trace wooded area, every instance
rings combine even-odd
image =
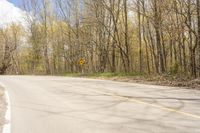
[[[120,72],[127,73],[156,74],[169,74],[196,77],[200,77],[200,0],[57,0],[52,2],[51,0],[23,0],[22,7],[29,13],[25,19],[27,24],[26,28],[19,24],[13,24],[0,29],[0,74],[51,74],[74,73],[83,72],[88,73],[111,72],[116,73]],[[81,59],[85,59],[85,64],[80,66],[79,62]]]

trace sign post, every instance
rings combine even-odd
[[[84,67],[85,61],[82,57],[79,61],[80,67],[81,65],[81,70],[82,74],[84,74],[83,65]]]

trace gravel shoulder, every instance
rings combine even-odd
[[[200,78],[195,78],[193,77],[180,75],[176,76],[166,74],[160,75],[147,75],[133,74],[115,73],[92,73],[86,74],[74,73],[70,74],[70,73],[63,76],[72,77],[79,77],[86,78],[99,79],[116,81],[123,82],[137,83],[153,85],[157,85],[173,87],[181,87],[187,89],[196,89],[200,90]]]
[[[0,86],[0,133],[2,133],[3,127],[3,126],[5,123],[5,119],[6,105],[4,91],[3,87]]]
[[[182,87],[186,89],[196,89],[200,90],[200,79],[167,79],[163,78],[159,79],[147,78],[137,78],[133,77],[135,78],[127,77],[114,77],[110,78],[102,78],[105,79],[116,81],[126,82],[137,83],[153,85],[169,86],[172,87]]]
[[[200,78],[195,79],[185,78],[186,77],[180,78],[175,78],[177,77],[172,78],[161,76],[152,76],[146,77],[138,76],[110,76],[112,77],[98,76],[95,77],[91,76],[84,76],[87,78],[101,79],[105,80],[109,80],[121,82],[139,83],[143,84],[156,85],[166,86],[173,87],[181,87],[187,89],[195,89],[200,90]]]

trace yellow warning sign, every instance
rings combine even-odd
[[[85,60],[84,59],[80,59],[79,63],[81,66],[85,64]]]

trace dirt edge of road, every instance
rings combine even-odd
[[[187,80],[185,79],[177,79],[171,80],[163,79],[159,80],[151,79],[145,78],[147,79],[142,78],[138,78],[124,77],[96,77],[96,79],[102,79],[115,81],[122,82],[139,83],[143,84],[156,85],[166,86],[175,87],[183,87],[187,89],[196,89],[200,90],[200,79]]]
[[[99,79],[116,81],[121,82],[139,83],[144,84],[165,86],[174,87],[181,87],[187,89],[196,89],[200,90],[200,78],[192,78],[189,76],[185,76],[181,75],[177,76],[165,74],[161,75],[151,75],[137,74],[133,74],[115,73],[76,73],[67,73],[63,75],[57,75],[60,76],[75,77],[84,78]]]
[[[1,85],[0,87],[0,133],[2,133],[4,124],[6,123],[5,117],[6,109],[5,91],[3,87]]]

